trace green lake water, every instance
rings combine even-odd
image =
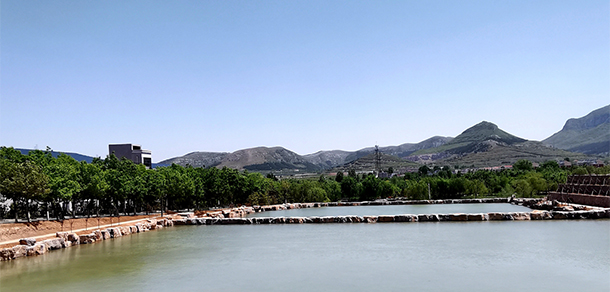
[[[495,291],[610,291],[610,220],[589,220],[559,221],[546,221],[433,222],[356,224],[322,224],[179,226],[50,252],[44,255],[0,263],[0,291]]]

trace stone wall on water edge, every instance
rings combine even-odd
[[[0,251],[0,261],[10,260],[22,257],[33,256],[44,254],[48,251],[65,248],[81,244],[90,244],[105,240],[129,235],[133,233],[137,233],[169,227],[174,225],[173,220],[167,218],[158,220],[154,219],[149,219],[131,226],[120,226],[94,231],[89,234],[79,235],[69,232],[56,232],[56,238],[44,240],[40,242],[33,238],[24,238],[19,240],[19,244],[11,248],[5,248]]]

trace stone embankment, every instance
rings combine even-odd
[[[196,215],[192,213],[179,213],[186,218],[179,219],[165,218],[161,220],[148,219],[147,221],[129,226],[123,226],[94,231],[90,234],[78,235],[76,233],[58,232],[55,238],[38,242],[32,238],[22,238],[17,246],[0,250],[0,260],[9,260],[21,257],[39,255],[51,250],[59,249],[81,244],[90,244],[105,240],[176,225],[235,225],[258,224],[295,224],[346,223],[423,222],[500,221],[547,220],[592,219],[610,218],[610,208],[603,208],[570,204],[540,199],[490,198],[492,199],[438,200],[415,201],[403,200],[383,200],[358,202],[299,203],[264,206],[242,207],[212,211]],[[525,206],[534,209],[532,212],[500,212],[469,214],[462,213],[450,214],[412,214],[365,216],[286,217],[266,217],[244,218],[249,213],[305,208],[344,206],[431,204],[464,204],[467,203],[508,203]]]
[[[451,214],[412,214],[390,215],[368,216],[336,216],[314,217],[266,217],[244,218],[200,218],[178,219],[173,220],[175,225],[235,225],[258,224],[296,224],[319,223],[365,223],[388,222],[428,222],[459,221],[484,221],[507,220],[552,220],[575,219],[593,219],[610,218],[610,209],[598,209],[600,210],[576,211],[544,211],[536,210],[532,212],[501,212],[470,214],[461,213]]]
[[[5,248],[0,251],[0,261],[10,260],[22,257],[40,255],[52,250],[60,249],[82,244],[90,244],[108,239],[121,237],[136,233],[144,232],[174,225],[173,220],[165,218],[161,220],[149,219],[141,223],[137,223],[131,226],[119,226],[100,230],[96,230],[89,234],[79,235],[69,232],[56,232],[56,238],[44,240],[40,242],[33,238],[24,238],[19,240],[19,244],[11,248]]]

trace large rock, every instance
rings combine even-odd
[[[56,235],[56,237],[64,239],[64,241],[67,241],[67,238],[68,232],[57,232]]]
[[[299,224],[300,224],[304,223],[304,218],[300,217],[290,217],[288,222],[286,223]]]
[[[505,216],[505,213],[501,213],[493,212],[492,213],[488,213],[488,217],[490,221],[493,220],[506,220],[504,214]]]
[[[30,246],[34,246],[32,245],[36,244],[36,239],[32,238],[23,238],[19,240],[19,244],[21,245]]]
[[[571,219],[569,215],[569,212],[565,211],[552,211],[551,213],[553,217],[553,219]]]
[[[377,217],[377,222],[394,222],[394,216],[392,215],[381,215]]]
[[[110,239],[111,237],[110,232],[107,230],[101,230],[100,233],[101,231],[102,239],[105,240]]]
[[[95,237],[95,240],[98,241],[104,240],[103,239],[103,238],[101,230],[96,230],[92,233]]]
[[[488,214],[484,214],[478,213],[480,214],[468,214],[467,219],[469,221],[486,221],[489,219]]]
[[[177,219],[173,220],[174,224],[175,225],[187,225],[186,219]],[[136,227],[137,229],[137,226]]]
[[[47,249],[48,250],[46,245],[42,243],[38,243],[33,246],[29,247],[27,247],[27,255],[30,256],[40,255],[46,253]]]
[[[347,223],[349,222],[347,217],[345,216],[337,216],[333,217],[334,221],[332,222],[337,223]]]
[[[529,213],[523,212],[516,212],[511,214],[514,220],[530,220],[530,216]]]
[[[14,251],[12,248],[5,248],[1,250],[0,251],[0,260],[4,261],[9,260],[15,259],[14,254],[15,256]]]
[[[530,219],[533,220],[548,220],[553,218],[550,212],[546,211],[541,211],[535,210],[531,213],[530,214]]]
[[[106,230],[109,232],[111,238],[115,238],[123,236],[122,235],[121,229],[118,227],[114,228],[110,228]]]
[[[93,234],[82,235],[78,238],[80,239],[80,244],[88,244],[95,243],[97,239],[98,238],[96,234],[92,233]]]
[[[378,219],[378,216],[363,216],[364,220],[364,222],[369,223],[376,223]]]
[[[14,258],[24,257],[28,255],[27,252],[27,250],[28,246],[24,245],[17,245],[12,248],[14,252]]]
[[[67,236],[67,242],[69,242],[72,244],[70,245],[75,245],[79,244],[80,240],[80,237],[75,233],[69,233]]]
[[[458,213],[456,214],[450,214],[450,221],[467,221],[468,219],[468,215],[463,213]]]
[[[419,222],[423,222],[432,221],[432,222],[436,221],[440,221],[438,214],[420,214],[416,216],[418,216],[418,220]]]
[[[62,238],[56,238],[52,239],[49,239],[42,242],[47,246],[48,251],[49,250],[52,250],[61,249],[66,247],[66,243],[64,239]]]
[[[414,222],[418,221],[418,217],[417,215],[405,214],[402,214],[393,216],[394,218],[394,222]]]

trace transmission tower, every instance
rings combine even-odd
[[[381,171],[381,158],[380,154],[379,147],[378,145],[375,145],[375,168],[378,175]]]

